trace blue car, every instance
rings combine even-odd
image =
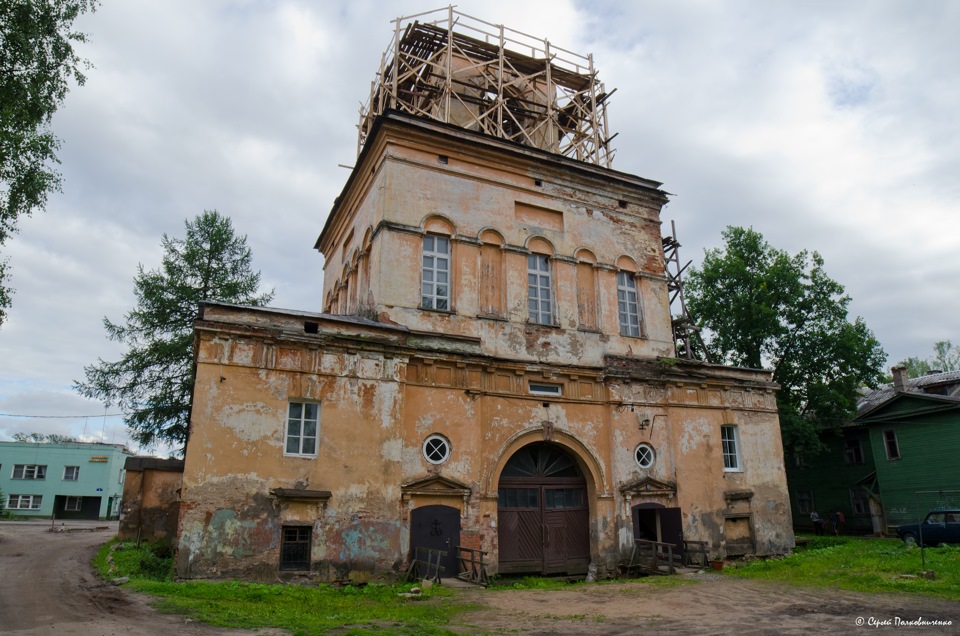
[[[924,546],[934,546],[944,543],[960,543],[960,509],[939,509],[929,511],[922,524],[910,524],[898,526],[896,531],[898,537],[908,545],[921,545],[921,539]]]

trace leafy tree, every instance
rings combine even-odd
[[[784,444],[788,449],[814,451],[820,448],[819,431],[845,423],[855,414],[858,389],[865,385],[875,387],[881,378],[886,354],[860,317],[851,322],[846,312],[850,301],[841,284],[826,276],[821,255],[802,251],[795,255],[773,248],[753,228],[728,227],[723,233],[726,248],[706,251],[701,269],[692,269],[685,286],[685,297],[691,313],[706,328],[707,346],[716,361],[753,368],[772,367],[774,381],[781,385],[777,398]]]
[[[52,133],[50,126],[53,115],[64,101],[71,79],[82,86],[86,79],[80,68],[89,65],[74,52],[74,43],[86,42],[86,35],[72,30],[73,21],[82,14],[96,9],[97,0],[0,0],[0,247],[15,230],[18,218],[44,207],[49,193],[60,189],[61,177],[51,164],[59,163],[56,155],[60,142]],[[0,325],[4,321],[6,308],[10,307],[12,290],[3,285],[7,275],[7,263],[0,258]]]
[[[21,442],[50,443],[55,444],[59,444],[79,441],[72,436],[57,434],[45,434],[37,432],[25,433],[19,432],[12,435],[14,441]]]
[[[933,371],[955,371],[960,370],[960,345],[953,345],[950,340],[936,341],[933,345],[934,357],[925,359],[913,356],[907,358],[896,365],[906,367],[909,377],[914,378],[919,377]]]
[[[45,442],[47,440],[47,436],[43,433],[35,432],[27,433],[19,432],[12,435],[14,441],[24,443],[28,442],[41,443]]]
[[[199,302],[216,301],[257,306],[267,305],[274,292],[259,293],[260,273],[251,269],[251,254],[245,236],[236,237],[231,220],[215,211],[205,211],[192,221],[186,221],[186,238],[161,238],[165,253],[160,270],[145,271],[141,264],[133,283],[138,305],[125,315],[125,324],[116,324],[105,318],[104,323],[109,338],[127,345],[126,354],[117,362],[100,361],[85,368],[86,381],[75,383],[75,388],[84,396],[117,405],[126,413],[125,421],[134,439],[148,448],[158,441],[176,445],[186,444],[195,370],[193,358],[193,326]]]

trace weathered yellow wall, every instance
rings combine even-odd
[[[426,123],[387,118],[366,147],[317,244],[326,259],[322,314],[207,305],[198,323],[198,371],[183,486],[177,571],[183,577],[234,576],[276,578],[282,525],[309,524],[312,528],[311,570],[326,579],[397,573],[409,555],[411,510],[440,503],[461,510],[461,544],[487,551],[495,572],[498,552],[497,493],[500,473],[511,456],[526,444],[548,440],[573,455],[587,479],[592,559],[602,575],[611,575],[632,544],[631,507],[647,502],[681,509],[685,538],[707,541],[714,553],[732,552],[747,543],[760,554],[786,551],[793,543],[771,373],[670,360],[674,350],[658,214],[667,197],[655,182]],[[451,236],[451,311],[420,310],[421,251],[425,232]],[[320,403],[319,451],[316,458],[287,457],[282,446],[289,401]],[[555,325],[527,324],[527,258],[530,253],[551,254]],[[495,319],[481,314],[481,240],[500,247],[503,315]],[[643,316],[642,337],[621,337],[617,309],[617,269],[635,273]],[[595,282],[598,325],[580,325],[577,268],[586,262]],[[743,471],[724,472],[720,436],[723,424],[739,426]],[[426,462],[420,446],[431,433],[445,436],[453,447],[450,459],[439,466]],[[641,441],[655,446],[658,461],[643,470],[633,456]],[[530,395],[529,381],[561,384],[563,397]],[[319,500],[297,500],[271,493],[277,488],[329,493]]]
[[[725,513],[748,513],[758,553],[781,552],[792,545],[773,395],[762,374],[741,372],[742,378],[720,376],[708,383],[647,379],[642,382],[616,383],[595,372],[565,368],[531,368],[515,362],[482,360],[466,353],[410,351],[401,336],[359,339],[355,329],[323,322],[316,337],[295,332],[303,317],[277,315],[273,321],[233,315],[244,311],[213,307],[201,324],[197,389],[183,487],[177,567],[180,576],[276,577],[281,525],[306,522],[313,525],[313,570],[326,579],[396,573],[407,557],[410,539],[409,512],[416,507],[441,503],[461,510],[461,543],[488,551],[495,569],[497,549],[497,486],[502,466],[521,446],[548,438],[574,456],[587,477],[592,557],[602,574],[615,574],[616,564],[632,543],[630,507],[647,500],[636,493],[628,500],[622,488],[645,477],[676,484],[674,496],[652,500],[682,509],[686,538],[706,540],[719,552],[724,551]],[[282,449],[288,401],[317,401],[320,405],[320,444],[317,458],[286,457]],[[745,471],[724,473],[720,444],[720,425],[738,424]],[[439,467],[427,463],[420,449],[425,438],[434,433],[445,436],[453,447],[450,459]],[[469,493],[434,491],[404,494],[403,485],[440,476],[464,485]],[[271,495],[275,487],[331,491],[327,502],[289,502]],[[529,380],[562,384],[563,398],[530,396],[525,386]],[[658,449],[654,467],[640,470],[632,456],[641,440]],[[245,333],[228,334],[233,321],[249,325]],[[728,493],[750,491],[749,499],[728,501]],[[640,431],[640,420],[649,419],[654,425]]]

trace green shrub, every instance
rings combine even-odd
[[[173,562],[172,551],[167,547],[159,544],[143,543],[138,547],[132,542],[120,543],[115,539],[102,547],[93,561],[98,571],[105,578],[129,577],[135,579],[163,582],[173,580]]]

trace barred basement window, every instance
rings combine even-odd
[[[280,570],[287,571],[304,571],[310,569],[310,559],[312,527],[308,526],[283,526],[280,561]]]

